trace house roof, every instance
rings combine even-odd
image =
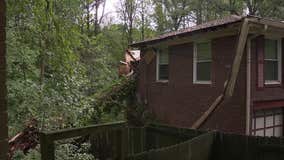
[[[240,22],[245,18],[254,18],[261,19],[284,24],[284,23],[280,22],[281,21],[276,21],[259,17],[249,15],[247,16],[243,16],[232,15],[219,19],[218,19],[201,24],[177,31],[169,32],[158,36],[151,39],[144,40],[139,42],[136,42],[130,45],[132,47],[137,47],[149,44],[150,43],[155,43],[169,39],[175,38],[180,36],[184,36],[190,34],[198,32],[202,32],[207,30],[215,28],[229,25],[235,23]]]
[[[134,46],[133,47],[145,45],[149,43],[156,42],[163,40],[186,34],[201,30],[219,26],[225,25],[241,21],[243,18],[242,16],[232,15],[230,16],[228,16],[221,19],[218,19],[211,21],[198,25],[194,26],[184,29],[176,31],[169,32],[158,36],[151,39],[149,39],[131,44],[130,46]]]

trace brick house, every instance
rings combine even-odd
[[[229,16],[222,19],[216,20],[179,31],[168,33],[152,39],[139,42],[132,44],[131,47],[141,49],[141,58],[139,66],[139,71],[137,91],[138,98],[155,116],[159,122],[182,127],[189,127],[197,129],[201,129],[220,130],[226,132],[233,132],[241,134],[265,136],[283,136],[284,85],[283,84],[284,75],[283,71],[284,65],[282,53],[284,49],[284,23],[277,21],[251,16],[239,17],[241,16]]]

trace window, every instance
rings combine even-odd
[[[159,50],[157,56],[157,81],[168,81],[169,75],[169,70],[168,66],[169,60],[168,52],[165,50]]]
[[[269,39],[265,39],[264,60],[264,72],[265,84],[273,84],[278,83],[278,85],[281,81],[281,40]]]
[[[279,137],[283,135],[283,110],[281,109],[274,109],[272,110],[262,110],[256,111],[253,113],[252,120],[252,127],[251,134],[257,136],[274,136]]]
[[[204,42],[202,43],[195,43],[194,46],[194,59],[193,74],[193,81],[194,83],[209,84],[211,83],[211,46],[210,42]]]

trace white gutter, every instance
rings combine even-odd
[[[251,108],[251,38],[248,38],[247,43],[247,68],[246,75],[247,79],[246,86],[246,135],[250,135],[250,128],[251,118],[250,114]]]

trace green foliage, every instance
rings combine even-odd
[[[41,158],[39,150],[39,148],[33,150],[32,149],[29,153],[25,154],[21,151],[16,151],[12,159],[15,160],[40,160]]]
[[[109,118],[108,115],[115,115],[112,117],[121,117],[125,114],[126,108],[131,102],[136,100],[135,96],[136,82],[134,79],[129,79],[121,78],[121,79],[117,81],[111,85],[107,87],[99,94],[95,95],[98,98],[95,98],[94,104],[95,110],[97,114],[92,114],[95,115],[91,118],[96,122],[99,122],[97,121],[104,122]],[[121,118],[116,119],[121,121]]]
[[[118,79],[117,72],[117,65],[123,56],[125,47],[120,39],[122,34],[119,25],[105,27],[102,32],[95,36],[91,36],[83,31],[80,27],[85,24],[84,17],[84,12],[80,0],[42,0],[32,1],[24,0],[20,2],[16,0],[7,1],[8,14],[7,31],[7,37],[8,89],[9,115],[9,121],[10,135],[14,135],[22,129],[24,122],[32,118],[39,120],[41,129],[48,130],[86,125],[96,113],[93,108],[93,104],[96,98],[93,94],[98,94],[107,86],[108,86]],[[117,118],[112,115],[108,119],[110,121]]]
[[[123,59],[125,50],[132,41],[144,40],[166,31],[176,30],[190,26],[196,23],[202,23],[212,19],[221,18],[230,14],[237,14],[242,15],[247,13],[274,18],[284,18],[284,2],[280,0],[172,0],[124,0],[120,5],[131,4],[130,6],[120,6],[121,16],[118,24],[111,23],[102,25],[97,21],[99,17],[91,12],[90,8],[94,8],[95,0],[7,0],[7,42],[8,95],[9,129],[11,137],[23,129],[24,122],[34,118],[40,121],[40,130],[52,130],[71,127],[76,127],[93,123],[97,123],[124,119],[126,112],[133,123],[140,125],[153,117],[146,111],[145,107],[138,104],[135,100],[135,92],[136,84],[135,80],[127,80],[123,78],[119,78],[117,73],[119,61]],[[75,159],[90,159],[95,158],[84,153],[76,154],[76,146],[68,145],[60,148],[57,153],[58,158],[65,159],[64,155],[69,154]],[[39,159],[39,153],[35,150],[24,156],[22,152],[18,152],[13,159]]]
[[[56,159],[65,160],[95,160],[95,157],[93,155],[89,154],[88,153],[90,148],[90,144],[86,143],[83,144],[79,146],[81,147],[79,147],[75,145],[70,144],[66,144],[60,145],[56,151],[55,156],[56,154]]]
[[[81,144],[80,146],[77,146],[70,143],[65,144],[57,145],[56,149],[55,154],[56,159],[61,160],[95,160],[95,157],[91,154],[89,154],[90,146],[90,144],[88,143]],[[26,154],[25,154],[21,151],[16,151],[12,159],[15,160],[39,160],[41,159],[41,155],[39,151],[39,147],[35,148],[37,149],[32,150]]]

